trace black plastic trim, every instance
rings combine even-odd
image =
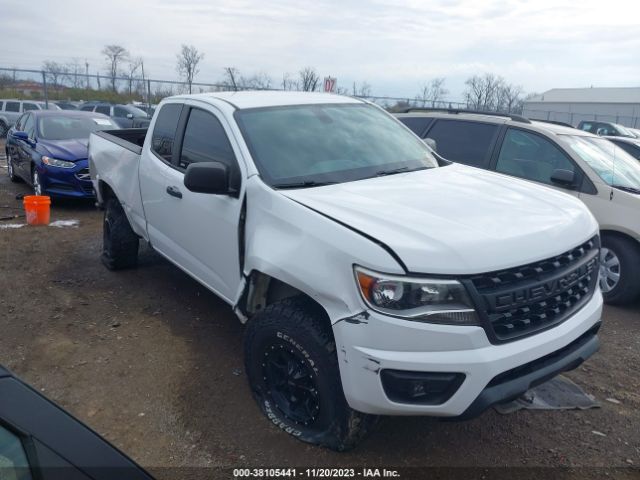
[[[594,327],[566,346],[557,351],[533,361],[502,373],[493,378],[475,400],[461,415],[449,418],[449,420],[468,420],[474,418],[493,405],[510,401],[517,398],[530,389],[551,379],[559,374],[576,368],[598,351],[600,344],[597,332],[602,324],[598,323]]]

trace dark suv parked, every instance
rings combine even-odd
[[[122,128],[148,128],[150,121],[148,114],[135,106],[105,103],[87,102],[80,107],[80,111],[87,111],[99,113],[109,116]]]

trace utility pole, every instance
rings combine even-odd
[[[88,90],[90,86],[89,68],[89,64],[86,58],[85,60],[85,71],[86,85],[86,89]]]

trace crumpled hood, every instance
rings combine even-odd
[[[526,264],[562,253],[592,237],[598,230],[597,222],[581,201],[551,188],[474,168],[456,164],[445,167],[321,187],[281,191],[286,196],[371,237],[387,245],[398,255],[410,272],[440,274],[469,274],[485,272]]]
[[[50,156],[61,160],[74,161],[88,158],[88,139],[55,140],[49,140],[39,139],[38,143],[48,151]]]

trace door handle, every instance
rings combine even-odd
[[[182,194],[178,187],[172,186],[168,186],[166,189],[167,194],[180,199],[182,198]]]

